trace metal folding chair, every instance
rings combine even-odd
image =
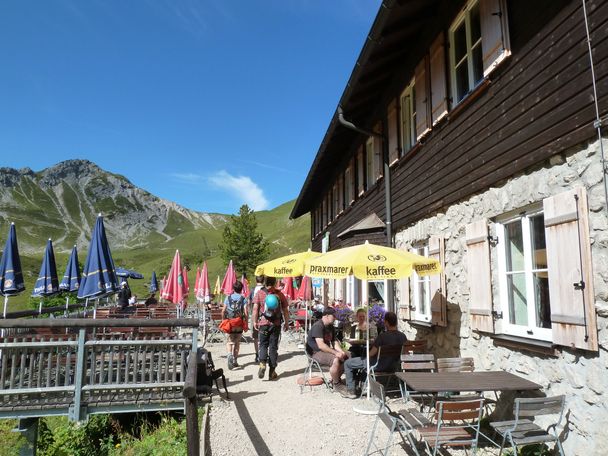
[[[302,394],[304,389],[307,385],[310,386],[309,380],[313,375],[313,370],[316,369],[321,375],[326,388],[331,388],[325,376],[325,374],[321,366],[318,361],[313,358],[305,349],[304,352],[306,356],[307,360],[307,366],[304,372],[302,382],[300,386],[301,392]]]
[[[402,352],[401,359],[402,362],[401,367],[403,372],[409,371],[420,372],[434,372],[436,368],[435,358],[433,354],[403,354]],[[429,395],[410,390],[404,382],[400,382],[400,386],[402,397],[405,402],[420,398],[428,398]]]
[[[514,408],[515,419],[510,421],[494,422],[490,423],[491,427],[499,434],[503,437],[499,455],[500,456],[506,444],[510,444],[513,454],[517,454],[517,446],[535,443],[540,443],[555,442],[561,456],[565,455],[557,433],[557,428],[560,424],[563,416],[565,405],[565,395],[537,398],[516,398]],[[559,414],[558,421],[551,423],[545,430],[534,422],[534,418],[541,415],[550,415]]]
[[[403,444],[411,448],[415,454],[419,456],[419,453],[412,435],[413,431],[417,428],[430,424],[425,418],[413,410],[407,411],[393,412],[386,403],[385,396],[385,392],[383,386],[375,380],[370,379],[370,391],[372,399],[378,404],[378,411],[364,455],[365,456],[369,455],[374,446],[373,452],[378,451],[384,456],[388,455],[393,443],[394,434],[398,433],[402,440]],[[379,422],[383,423],[389,431],[389,434],[383,449],[379,448],[375,442]]]
[[[427,448],[428,452],[435,456],[441,447],[471,447],[472,455],[476,454],[477,447],[480,433],[480,424],[483,408],[484,399],[476,399],[468,401],[438,401],[436,404],[436,421],[433,425],[422,427],[418,431]]]

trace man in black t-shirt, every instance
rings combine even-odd
[[[334,385],[339,384],[341,375],[344,371],[343,363],[348,358],[347,354],[336,341],[334,328],[335,312],[335,308],[328,308],[324,310],[321,320],[317,321],[311,328],[308,334],[306,349],[309,354],[321,365],[330,366],[330,374]]]
[[[402,346],[407,340],[406,335],[398,330],[398,322],[397,315],[393,312],[386,312],[384,319],[386,330],[380,334],[376,338],[369,352],[370,359],[369,362],[370,366],[376,365],[378,348],[383,346],[396,345]],[[355,391],[354,370],[366,369],[367,363],[365,357],[354,357],[345,362],[344,367],[346,378],[346,391],[341,391],[343,396],[349,398],[354,398],[358,397]],[[400,354],[394,359],[382,356],[375,371],[384,372],[390,372],[394,370],[394,366],[400,362]]]

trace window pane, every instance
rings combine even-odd
[[[551,316],[549,295],[548,272],[538,272],[534,274],[534,284],[536,316],[536,326],[542,328],[551,328]]]
[[[479,83],[483,78],[483,62],[481,42],[479,42],[476,47],[473,48],[472,53],[473,78],[475,85]]]
[[[528,322],[527,308],[525,275],[522,273],[507,275],[507,282],[509,301],[509,320],[511,324],[527,326]]]
[[[479,2],[470,10],[470,16],[471,38],[471,43],[476,43],[481,37],[481,25],[479,7]]]
[[[409,131],[410,139],[410,148],[416,143],[417,132],[416,134],[416,98],[415,85],[412,85],[411,91],[410,106],[411,117],[410,118],[410,133]]]
[[[454,44],[455,62],[459,62],[467,53],[466,34],[465,22],[463,21],[461,25],[454,31]]]
[[[521,221],[518,220],[505,225],[506,241],[507,272],[514,271],[524,271],[524,257],[523,236],[522,232]]]
[[[469,90],[469,84],[468,67],[465,59],[465,61],[459,65],[456,69],[456,77],[457,101],[462,100]]]
[[[416,281],[416,288],[415,292],[418,293],[419,299],[418,304],[419,308],[417,310],[419,314],[427,314],[427,299],[428,301],[427,292],[426,281],[422,280]]]
[[[533,255],[532,254],[533,269],[547,269],[546,248],[545,238],[544,219],[543,213],[530,218],[530,228],[532,240],[531,240]]]

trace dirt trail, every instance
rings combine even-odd
[[[216,366],[224,368],[229,380],[230,401],[222,400],[214,401],[210,414],[210,447],[213,456],[232,455],[352,455],[363,454],[375,417],[357,414],[352,409],[358,401],[346,399],[322,386],[306,388],[302,394],[296,382],[306,366],[306,359],[301,349],[297,348],[296,344],[283,338],[279,350],[278,381],[257,378],[258,365],[254,363],[253,343],[242,344],[239,360],[240,367],[228,372],[226,367],[225,346],[221,344],[207,345],[207,349],[212,352]]]

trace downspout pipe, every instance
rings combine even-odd
[[[586,5],[586,0],[582,0],[582,4],[585,26],[589,57],[593,92],[593,97],[595,108],[595,114],[596,118],[593,124],[598,136],[602,168],[602,173],[604,188],[606,207],[607,212],[608,210],[608,184],[606,180],[606,175],[608,171],[606,163],[602,137],[602,120],[600,117],[597,93],[596,82],[591,42]]]
[[[393,247],[392,223],[391,182],[391,177],[389,159],[388,142],[387,137],[383,134],[363,129],[358,127],[351,122],[345,119],[342,107],[339,105],[337,109],[338,121],[344,127],[364,135],[378,138],[382,140],[383,169],[385,192],[385,209],[386,241],[388,247]],[[396,311],[394,300],[394,292],[392,284],[386,289],[386,299],[390,310],[394,312]]]

